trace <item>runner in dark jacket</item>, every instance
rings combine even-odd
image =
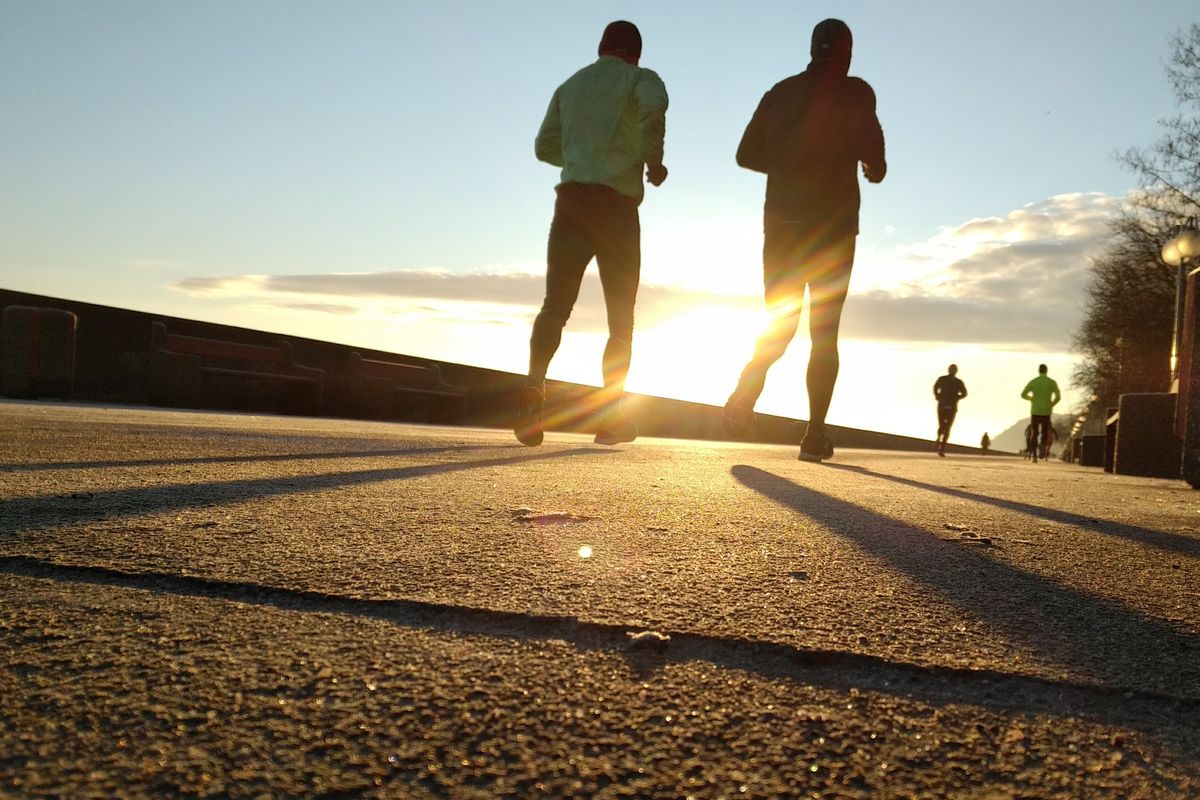
[[[810,295],[810,333],[812,348],[808,367],[809,425],[801,446],[800,459],[814,461],[831,457],[834,448],[825,431],[825,421],[839,367],[837,336],[854,257],[860,200],[857,173],[860,162],[866,180],[877,184],[886,174],[883,134],[875,111],[875,93],[865,81],[848,75],[852,46],[851,31],[841,20],[828,19],[815,26],[812,39],[812,61],[804,72],[778,83],[762,99],[740,143],[736,158],[740,166],[767,174],[766,200],[764,207],[764,278],[766,303],[774,321],[758,340],[755,351],[725,409],[725,420],[733,433],[745,432],[753,420],[753,408],[763,388],[768,368],[781,357],[797,330],[806,285]]]
[[[957,367],[954,363],[948,366],[948,373],[938,378],[933,386],[933,393],[937,402],[938,429],[937,438],[939,456],[945,457],[945,448],[950,430],[956,416],[958,400],[967,397],[967,390],[962,380],[957,377]]]

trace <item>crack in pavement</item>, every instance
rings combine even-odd
[[[1082,683],[993,670],[909,663],[848,651],[804,647],[775,642],[661,629],[650,647],[639,647],[631,626],[585,621],[573,616],[526,613],[408,599],[374,599],[177,574],[60,563],[27,556],[0,556],[0,574],[65,583],[96,585],[265,606],[285,611],[349,615],[432,632],[542,641],[561,640],[583,651],[600,650],[621,653],[636,673],[649,674],[666,664],[702,661],[716,666],[840,690],[863,689],[940,704],[964,704],[1000,710],[1061,716],[1084,716],[1113,724],[1176,736],[1196,731],[1195,720],[1200,713],[1200,700],[1125,686]]]

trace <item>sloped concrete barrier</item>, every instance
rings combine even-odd
[[[10,397],[28,399],[42,397],[69,399],[73,393],[75,370],[75,347],[78,319],[74,313],[61,309],[11,305],[4,309],[2,319],[3,330],[0,343],[0,394]]]

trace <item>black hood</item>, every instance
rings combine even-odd
[[[819,23],[813,28],[810,52],[812,59],[811,66],[823,71],[836,71],[843,75],[848,73],[852,53],[853,41],[850,29],[843,21],[830,18]]]

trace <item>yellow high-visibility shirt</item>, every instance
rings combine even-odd
[[[1053,406],[1060,400],[1061,396],[1058,385],[1054,380],[1043,374],[1029,381],[1022,393],[1022,398],[1031,402],[1031,415],[1043,416],[1052,414]]]

